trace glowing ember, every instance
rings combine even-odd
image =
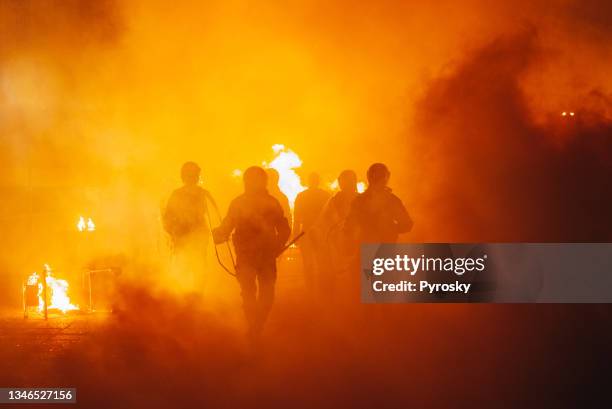
[[[78,221],[77,226],[78,231],[82,232],[85,231],[95,231],[96,227],[94,222],[93,222],[92,218],[88,218],[86,223],[84,216],[80,216]]]
[[[52,276],[52,271],[50,267],[45,264],[47,289],[47,297],[49,301],[48,308],[49,310],[54,309],[61,311],[63,313],[73,310],[77,310],[80,308],[72,304],[67,293],[69,285],[67,281],[62,279],[58,279]],[[36,271],[28,277],[27,282],[28,285],[34,285],[38,284],[38,294],[39,304],[38,309],[41,313],[44,309],[44,293],[43,284],[41,278]]]
[[[296,196],[306,188],[301,184],[300,178],[294,170],[302,166],[302,162],[298,155],[290,149],[281,144],[276,144],[272,146],[272,148],[276,155],[270,163],[263,162],[263,166],[269,168],[273,168],[277,170],[279,174],[279,188],[288,198],[290,203],[290,207],[293,208],[294,203]]]

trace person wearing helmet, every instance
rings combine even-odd
[[[173,251],[173,274],[178,288],[188,291],[200,292],[203,290],[207,247],[209,239],[209,230],[207,222],[208,202],[216,209],[216,205],[210,193],[199,185],[201,169],[195,162],[186,162],[180,170],[183,186],[173,191],[169,198],[165,207],[162,212],[163,227],[170,237]]]
[[[345,229],[348,235],[360,243],[393,243],[397,242],[399,234],[409,232],[414,224],[402,202],[391,190],[387,185],[390,177],[390,173],[386,165],[377,162],[369,167],[367,173],[368,187],[364,193],[358,195],[353,201],[346,220]]]
[[[338,185],[340,190],[328,201],[323,211],[324,240],[329,253],[327,262],[329,273],[326,277],[326,293],[333,294],[336,289],[336,283],[342,273],[348,265],[349,260],[346,251],[346,238],[344,234],[344,226],[353,201],[358,196],[357,183],[357,174],[352,170],[343,170],[338,177]]]
[[[262,330],[274,301],[276,277],[276,258],[282,251],[290,235],[290,227],[279,202],[267,192],[267,174],[263,168],[254,166],[247,169],[243,175],[244,193],[237,197],[231,202],[226,216],[219,227],[213,230],[213,239],[217,245],[226,241],[231,237],[236,251],[236,275],[240,285],[244,311],[247,321],[250,339],[255,340]]]

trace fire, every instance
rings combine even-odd
[[[45,264],[46,278],[47,287],[48,309],[56,309],[64,313],[73,310],[77,310],[80,308],[72,304],[68,295],[68,282],[65,280],[53,277],[51,268]],[[38,284],[38,294],[39,304],[38,309],[41,313],[44,309],[44,287],[41,278],[37,272],[35,272],[28,277],[27,284],[30,285],[34,285]]]
[[[294,170],[302,166],[302,161],[295,152],[281,144],[276,144],[271,147],[275,154],[274,159],[269,163],[264,162],[262,166],[269,168],[273,168],[277,170],[279,174],[279,189],[288,197],[291,208],[293,208],[296,196],[301,192],[306,189],[301,183],[300,178]]]
[[[82,232],[85,231],[95,231],[96,227],[94,222],[93,222],[92,218],[88,218],[86,222],[84,216],[80,216],[78,221],[77,226],[78,231]]]

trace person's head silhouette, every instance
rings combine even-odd
[[[368,168],[367,174],[368,184],[370,188],[377,188],[386,187],[390,177],[390,173],[386,165],[382,163],[375,163]]]
[[[243,177],[244,186],[245,192],[249,193],[253,193],[262,192],[266,190],[268,177],[266,171],[262,168],[258,166],[252,166],[245,170]]]
[[[267,168],[266,171],[268,178],[268,188],[271,189],[278,189],[278,186],[280,177],[279,173],[276,169],[272,168]]]
[[[199,166],[194,162],[190,161],[183,164],[181,168],[181,179],[185,185],[196,185],[199,183],[201,170]]]
[[[345,170],[340,173],[338,180],[338,185],[341,191],[357,191],[357,177],[356,173],[352,170]]]
[[[313,172],[309,174],[308,179],[308,188],[315,189],[319,187],[320,181],[320,175],[315,172]]]

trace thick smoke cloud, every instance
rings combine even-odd
[[[460,241],[605,241],[610,239],[612,218],[607,210],[612,193],[607,184],[611,175],[612,121],[607,112],[609,97],[596,90],[575,97],[572,102],[577,109],[563,116],[561,111],[550,113],[544,122],[539,122],[530,108],[528,94],[534,90],[524,88],[522,81],[535,69],[543,54],[536,29],[531,28],[517,35],[503,36],[474,52],[450,74],[432,82],[424,97],[417,103],[412,164],[418,161],[422,164],[418,178],[421,184],[417,194],[436,227],[430,238]]]

